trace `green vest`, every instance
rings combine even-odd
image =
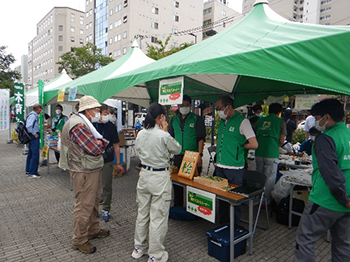
[[[190,112],[185,121],[184,129],[182,132],[181,127],[180,119],[181,115],[181,114],[176,115],[173,119],[172,124],[174,131],[175,136],[175,140],[182,146],[182,152],[181,150],[180,155],[184,154],[186,150],[198,152],[199,149],[198,146],[197,136],[196,123],[198,115],[191,112]]]
[[[241,134],[239,130],[241,123],[245,118],[237,112],[226,121],[221,119],[218,128],[217,156],[217,164],[235,167],[241,167],[245,165],[244,149],[244,145],[247,141],[244,135]]]
[[[59,120],[57,115],[53,119],[54,124],[55,122],[55,129],[60,131],[62,132],[64,124],[65,124],[65,121],[67,118],[68,117],[62,114]],[[57,136],[57,132],[56,131],[52,134],[55,136]]]
[[[283,119],[279,118],[274,114],[270,114],[269,116],[258,119],[256,126],[256,135],[258,144],[258,148],[256,149],[255,154],[257,156],[269,158],[279,158],[279,143],[281,131],[281,127]]]
[[[341,169],[345,177],[346,181],[346,189],[349,196],[350,192],[350,130],[346,126],[344,122],[340,122],[330,127],[330,128],[323,132],[323,134],[327,135],[333,139],[335,143],[335,151],[338,157],[338,162],[337,166]],[[329,187],[324,180],[319,170],[317,159],[313,151],[312,153],[313,163],[312,182],[313,186],[310,193],[309,200],[321,206],[334,211],[341,212],[350,212],[350,209],[343,205],[339,203],[336,199],[332,194]],[[331,175],[330,173],[325,175]]]

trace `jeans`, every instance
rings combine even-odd
[[[26,173],[27,173],[31,174],[29,175],[38,174],[39,158],[39,147],[40,143],[39,141],[40,137],[38,135],[38,138],[35,138],[35,136],[31,134],[31,140],[29,143],[29,149],[26,162]]]

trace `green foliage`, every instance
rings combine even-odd
[[[295,129],[297,130],[293,133],[292,140],[292,144],[298,143],[296,142],[303,143],[305,140],[305,131],[302,129]]]
[[[171,36],[168,36],[165,41],[164,44],[161,40],[157,40],[156,43],[160,46],[154,46],[147,43],[147,56],[155,60],[158,60],[165,57],[175,53],[184,49],[194,44],[192,43],[188,43],[186,42],[179,45],[181,46],[177,47],[173,47],[168,51],[166,51],[166,48],[171,38]]]
[[[88,42],[85,46],[79,47],[73,47],[71,51],[66,53],[61,56],[61,61],[56,63],[60,65],[59,68],[60,73],[64,69],[66,69],[67,73],[73,76],[74,79],[87,74],[98,69],[98,67],[107,65],[114,61],[112,58],[105,56],[101,53],[101,49],[97,48],[94,44]]]
[[[11,69],[10,66],[16,61],[13,55],[11,54],[6,54],[6,46],[0,46],[0,89],[10,89],[11,91],[10,96],[13,96],[14,88],[14,82],[21,79],[21,74],[18,72]]]

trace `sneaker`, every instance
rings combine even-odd
[[[95,252],[96,251],[96,247],[93,245],[88,241],[82,245],[74,245],[73,243],[72,247],[73,249],[81,251],[83,253],[90,254]]]
[[[133,251],[131,256],[135,259],[138,259],[142,257],[145,253],[140,249],[136,247],[135,248]]]
[[[28,176],[31,178],[40,178],[42,177],[38,174],[29,174]]]
[[[105,229],[100,229],[100,231],[96,234],[90,236],[89,239],[100,238],[104,238],[110,235],[110,231]]]
[[[147,262],[167,262],[169,257],[168,254],[169,253],[165,251],[161,259],[159,260],[156,259],[152,256],[150,256]]]
[[[102,210],[102,217],[104,222],[109,222],[110,220],[110,214],[108,210]]]

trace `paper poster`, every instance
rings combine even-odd
[[[69,96],[68,101],[74,101],[76,98],[77,90],[77,86],[73,87],[70,87],[69,90]]]
[[[167,105],[182,104],[183,98],[183,94],[184,78],[182,77],[178,77],[176,78],[161,80],[160,82],[159,93],[159,97],[158,102],[163,105]]]
[[[268,96],[267,100],[266,101],[266,105],[268,105],[268,106],[273,103],[276,103],[283,104],[285,95],[278,97],[272,96]]]
[[[295,98],[295,109],[297,109],[301,110],[305,109],[309,110],[314,104],[318,102],[318,95],[296,95]]]
[[[24,85],[21,83],[14,83],[14,109],[17,122],[22,121],[24,121],[24,107],[25,103],[24,92]]]
[[[213,223],[215,223],[215,210],[216,195],[199,189],[188,186],[186,188],[186,211],[207,220]]]
[[[10,107],[9,103],[10,97],[10,93],[9,89],[0,89],[0,131],[3,130],[7,130],[9,129],[10,113]]]
[[[199,156],[199,154],[198,152],[188,151],[186,149],[178,174],[178,176],[186,178],[192,180],[195,174],[197,174],[197,164]]]
[[[64,100],[65,88],[61,88],[63,89],[59,89],[58,92],[57,102],[63,102]]]

